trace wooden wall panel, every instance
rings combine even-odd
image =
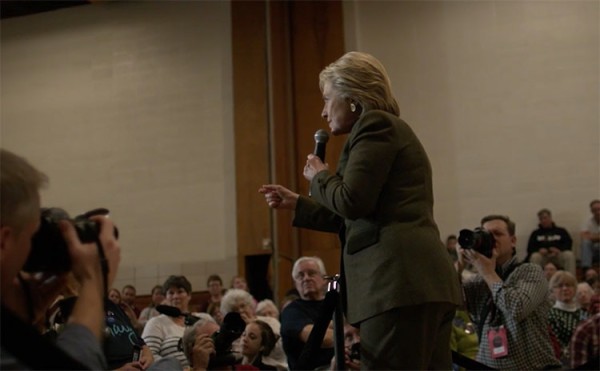
[[[295,152],[296,140],[294,136],[293,114],[293,99],[290,81],[290,46],[289,23],[290,9],[286,2],[280,1],[269,2],[270,36],[270,75],[271,79],[270,88],[271,115],[272,123],[271,128],[272,170],[272,182],[294,189],[296,184],[297,173]],[[275,250],[274,265],[277,269],[277,281],[275,289],[278,298],[283,298],[287,290],[292,287],[291,270],[294,262],[298,255],[298,247],[297,230],[292,227],[293,211],[274,211],[273,216],[273,238]]]
[[[314,150],[314,132],[319,129],[327,129],[325,121],[321,117],[322,99],[318,84],[318,75],[321,69],[343,54],[342,3],[337,1],[288,2],[284,1],[233,1],[232,6],[232,21],[236,157],[238,258],[241,275],[252,267],[245,267],[246,256],[267,253],[262,247],[263,239],[272,239],[274,248],[274,285],[276,299],[280,300],[288,289],[292,288],[291,271],[294,260],[303,255],[317,255],[323,258],[329,273],[339,272],[339,242],[336,235],[292,228],[293,213],[285,211],[272,212],[267,208],[263,197],[256,192],[259,186],[267,182],[278,183],[304,194],[308,192],[308,183],[302,176],[306,155]],[[327,148],[327,162],[334,171],[343,145],[344,138],[331,138]]]
[[[318,75],[323,68],[337,59],[344,53],[343,36],[342,3],[338,1],[312,1],[308,2],[291,2],[291,27],[292,47],[291,52],[294,104],[294,116],[296,145],[296,168],[299,175],[296,189],[303,194],[308,194],[308,182],[301,176],[306,160],[306,156],[314,151],[314,133],[319,129],[328,129],[325,120],[321,118],[323,102],[319,86]],[[337,235],[301,229],[299,235],[300,255],[317,255],[323,258],[328,272],[336,274],[339,270],[339,241]],[[326,161],[334,172],[336,168],[338,157],[346,137],[331,137],[327,147]]]
[[[265,7],[265,1],[232,1],[231,6],[232,28],[232,58],[234,89],[234,136],[235,140],[237,223],[238,266],[241,275],[246,274],[245,257],[249,255],[271,254],[270,249],[265,249],[264,239],[271,236],[270,210],[265,206],[264,200],[257,191],[260,185],[269,179],[270,169],[268,99],[267,53]]]

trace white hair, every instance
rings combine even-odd
[[[258,315],[262,315],[262,311],[268,307],[270,307],[269,306],[273,308],[277,316],[279,316],[279,311],[277,307],[273,301],[269,299],[265,299],[257,303],[256,310],[256,314]]]
[[[228,289],[226,293],[223,297],[221,301],[221,311],[224,317],[228,313],[233,311],[233,309],[237,302],[241,300],[254,309],[255,305],[254,299],[251,294],[244,290],[240,289]]]
[[[326,272],[324,264],[321,258],[314,256],[310,256],[312,257],[302,257],[296,260],[293,267],[292,272],[292,278],[295,279],[299,269],[299,264],[306,261],[314,262],[318,267],[321,275],[326,275]]]
[[[200,318],[192,325],[186,327],[184,333],[182,337],[182,344],[183,352],[191,365],[192,353],[196,337],[196,328],[203,326],[208,323],[217,323],[213,317],[206,313],[193,313],[192,316]]]

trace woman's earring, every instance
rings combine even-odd
[[[350,108],[351,112],[355,112],[356,110],[356,105],[354,103],[350,103]]]

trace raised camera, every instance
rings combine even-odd
[[[97,241],[100,230],[99,224],[89,218],[96,215],[108,215],[109,211],[106,209],[95,209],[71,219],[66,211],[60,208],[42,208],[41,213],[40,226],[38,230],[32,238],[30,253],[23,269],[28,272],[67,272],[71,270],[71,260],[66,241],[64,239],[59,227],[60,220],[66,220],[72,223],[75,229],[79,239],[83,243],[88,243]],[[115,237],[118,238],[118,231],[115,226],[114,233]]]
[[[474,250],[483,255],[489,258],[492,257],[493,248],[495,244],[495,240],[492,234],[486,230],[478,227],[473,230],[465,229],[461,230],[459,236],[458,241],[462,249],[470,249]]]

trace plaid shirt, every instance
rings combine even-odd
[[[579,324],[574,333],[573,334],[570,345],[571,365],[573,369],[589,361],[593,358],[599,356],[600,340],[600,313],[596,313],[596,314]]]
[[[471,280],[463,284],[468,309],[476,323],[480,325],[482,312],[486,306],[491,307],[483,325],[477,361],[498,369],[542,369],[549,366],[560,368],[560,362],[555,358],[549,334],[548,313],[552,305],[549,299],[548,284],[539,265],[531,264],[521,264],[503,281],[493,285],[491,292],[486,283],[479,274]],[[487,334],[490,330],[496,329],[501,325],[505,326],[508,343],[508,355],[494,359],[491,354],[488,342]],[[505,275],[518,260],[514,257],[500,268],[501,277]],[[492,305],[487,301],[491,295]]]

